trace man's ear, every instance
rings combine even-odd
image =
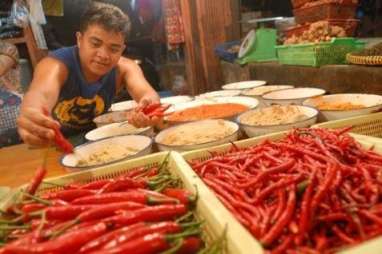
[[[82,33],[78,31],[76,33],[76,39],[78,48],[82,47],[81,46],[81,41],[83,37]]]

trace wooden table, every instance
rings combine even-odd
[[[45,149],[30,149],[27,145],[23,144],[8,147],[0,149],[0,186],[17,187],[28,182],[33,177],[35,170],[42,162]],[[48,173],[46,177],[51,177],[69,173],[60,165],[59,159],[62,153],[55,150],[57,149],[53,147],[49,149],[47,163],[47,167]]]

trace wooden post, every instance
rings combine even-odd
[[[240,33],[239,18],[239,1],[235,0],[221,0],[217,1],[205,0],[181,0],[182,18],[183,18],[185,34],[185,58],[187,81],[193,94],[198,94],[207,91],[215,90],[219,89],[222,84],[222,75],[219,62],[219,58],[215,56],[214,49],[217,44],[233,40],[239,39]]]

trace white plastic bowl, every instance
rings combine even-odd
[[[194,150],[218,145],[222,144],[236,141],[238,139],[239,127],[236,123],[230,121],[219,119],[211,120],[206,120],[198,121],[182,124],[168,128],[162,131],[155,137],[155,141],[159,150],[162,151],[176,151],[180,152]],[[196,133],[198,129],[206,129],[210,130],[212,135],[217,128],[221,128],[221,123],[223,122],[225,126],[232,129],[232,133],[225,137],[217,140],[204,143],[200,143],[187,145],[171,145],[163,144],[163,140],[170,134],[178,131],[186,127],[190,129],[190,132]]]
[[[130,124],[126,121],[127,122],[108,124],[90,131],[85,135],[85,138],[89,141],[94,141],[106,138],[115,136],[128,135],[133,135],[131,134],[139,135],[152,136],[153,134],[153,127],[136,128],[132,125]]]
[[[160,101],[161,103],[166,104],[176,104],[181,103],[188,102],[193,100],[193,97],[189,96],[184,96],[178,95],[180,96],[174,96],[161,98]]]
[[[319,119],[321,121],[328,121],[335,120],[357,116],[371,113],[376,112],[382,109],[382,96],[378,95],[368,94],[336,94],[332,95],[328,95],[315,98],[308,99],[303,102],[303,105],[309,106],[317,108],[320,112]],[[329,110],[323,110],[319,109],[318,104],[322,102],[333,103],[339,104],[342,103],[349,103],[361,105],[365,106],[364,108],[358,109],[341,110],[337,109]]]
[[[281,90],[286,89],[294,88],[294,86],[288,85],[266,85],[264,86],[256,87],[254,88],[242,91],[242,94],[243,96],[247,96],[258,99],[259,101],[259,106],[264,107],[267,105],[266,104],[262,98],[262,95],[269,92]]]
[[[130,159],[141,156],[151,153],[152,143],[152,139],[146,136],[138,135],[127,135],[123,136],[120,136],[108,138],[92,142],[86,143],[82,145],[75,147],[74,153],[65,155],[61,158],[61,164],[70,171],[83,170],[107,165],[124,160]],[[105,150],[105,146],[115,146],[117,145],[123,147],[136,149],[138,151],[136,153],[126,156],[122,156],[111,161],[94,165],[88,166],[78,166],[78,162],[82,159],[86,159],[92,154]]]
[[[242,130],[246,133],[248,137],[254,137],[270,133],[278,132],[288,130],[294,128],[302,128],[311,126],[317,122],[318,112],[316,109],[309,107],[297,105],[291,105],[292,107],[296,107],[303,113],[308,117],[303,120],[291,123],[286,124],[272,125],[250,125],[242,123],[241,118],[247,115],[252,114],[261,109],[257,109],[245,112],[238,117],[237,120]]]
[[[286,89],[290,89],[295,87],[291,85],[267,85],[265,86],[257,87],[243,91],[242,94],[243,95],[253,97],[258,99],[259,98],[266,93]]]
[[[133,100],[127,100],[129,101],[124,101],[112,104],[110,110],[111,111],[123,111],[130,110],[136,107],[137,107],[138,103]],[[186,102],[194,100],[193,99],[193,97],[189,96],[172,96],[170,97],[165,97],[160,99],[161,103],[168,104],[174,104]]]
[[[279,90],[267,93],[266,93],[261,97],[268,106],[275,105],[302,105],[303,101],[309,98],[323,95],[326,91],[322,89],[318,88],[315,88],[304,87],[300,88],[295,88]]]
[[[249,108],[250,109],[256,108],[258,106],[259,102],[258,100],[253,98],[242,96],[236,96],[232,97],[218,97],[202,99],[184,103],[176,104],[169,108],[166,112],[168,114],[179,111],[204,105],[209,105],[227,103],[235,103],[243,105]],[[234,119],[239,114],[236,114],[231,116],[227,116],[226,119]],[[176,122],[169,121],[170,124],[174,124],[185,123],[181,121],[174,121]]]
[[[124,101],[116,103],[113,103],[111,106],[110,111],[123,111],[130,110],[134,108],[138,105],[136,101],[132,100],[127,100],[129,101]]]
[[[267,82],[265,81],[257,80],[254,80],[250,81],[245,81],[232,83],[222,86],[222,89],[227,90],[239,90],[250,89],[256,87],[262,86],[266,84]]]
[[[240,90],[217,90],[219,91],[214,91],[201,94],[194,99],[198,99],[211,98],[218,97],[229,97],[236,96],[240,95],[242,91]]]
[[[231,97],[218,97],[201,99],[189,102],[177,104],[170,107],[166,113],[171,113],[177,111],[179,111],[203,105],[221,104],[224,103],[235,103],[240,104],[246,106],[251,109],[257,107],[258,103],[258,100],[253,98],[242,96],[235,96]]]
[[[93,122],[98,126],[96,127],[101,127],[109,124],[116,123],[121,123],[126,121],[127,119],[128,113],[132,111],[133,110],[128,110],[126,111],[121,111],[109,112],[98,116],[93,119]]]

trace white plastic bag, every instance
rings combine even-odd
[[[12,5],[10,17],[11,22],[15,25],[19,27],[23,28],[27,26],[29,22],[29,12],[27,7],[24,2],[25,1],[19,0],[14,0]]]

